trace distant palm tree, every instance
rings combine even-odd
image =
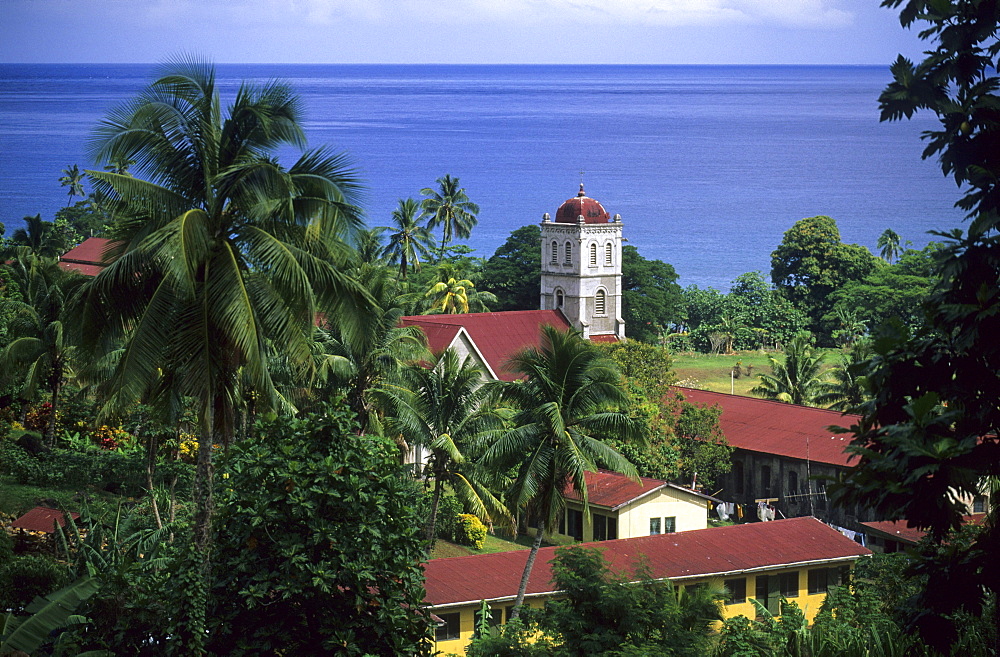
[[[384,227],[377,227],[358,231],[355,241],[355,248],[360,262],[367,264],[375,264],[382,261],[385,246],[383,243],[383,235],[387,229]]]
[[[446,175],[437,179],[439,189],[427,188],[421,189],[421,194],[428,197],[421,202],[424,214],[428,218],[427,227],[430,231],[440,225],[442,229],[442,236],[438,259],[443,258],[445,250],[454,237],[467,239],[478,222],[477,215],[481,208],[469,199],[464,189],[459,186],[459,178]]]
[[[53,223],[42,220],[41,215],[24,216],[25,226],[16,230],[11,234],[10,245],[16,247],[20,246],[27,247],[33,255],[46,258],[58,258],[63,252],[65,245]]]
[[[445,485],[451,489],[464,507],[489,525],[500,523],[513,532],[514,522],[510,512],[487,486],[496,475],[472,458],[486,438],[502,426],[502,419],[487,400],[490,390],[483,386],[483,371],[468,357],[462,360],[454,349],[447,349],[434,366],[412,365],[403,369],[396,385],[383,386],[378,393],[387,407],[386,426],[402,433],[410,445],[419,445],[428,449],[430,453],[425,472],[434,481],[430,517],[426,530],[429,550],[433,547],[440,499]]]
[[[784,362],[779,362],[774,356],[769,356],[772,373],[758,375],[760,383],[750,390],[751,394],[768,399],[802,405],[816,405],[816,399],[824,390],[824,377],[822,373],[823,356],[813,348],[808,336],[800,334],[786,344]]]
[[[511,359],[512,371],[527,378],[523,381],[493,383],[501,399],[517,409],[510,426],[484,454],[484,463],[500,471],[515,471],[515,482],[507,493],[508,507],[524,510],[538,522],[537,533],[527,560],[511,616],[518,615],[542,537],[549,528],[555,526],[565,506],[564,493],[574,489],[585,505],[589,502],[584,473],[602,466],[637,478],[636,469],[626,458],[601,439],[612,437],[622,440],[645,441],[645,424],[621,411],[629,403],[617,366],[592,344],[573,332],[563,332],[547,325],[542,329],[541,347],[524,349]]]
[[[393,226],[389,227],[389,241],[381,254],[391,262],[399,264],[400,276],[405,280],[409,270],[419,271],[420,267],[420,258],[428,259],[430,255],[430,246],[434,241],[429,229],[418,224],[420,207],[417,201],[411,198],[399,200],[397,207],[392,213]]]
[[[900,236],[891,229],[886,229],[880,236],[877,242],[877,246],[880,250],[880,254],[883,259],[890,264],[902,253],[901,240]]]
[[[856,412],[860,405],[870,400],[872,396],[866,366],[873,354],[872,342],[866,340],[860,340],[854,343],[849,353],[842,355],[840,364],[830,370],[831,381],[825,383],[824,390],[814,399],[818,405],[826,406],[833,410],[844,412]]]
[[[74,197],[78,196],[83,197],[86,195],[83,187],[83,178],[84,174],[80,170],[78,165],[73,165],[63,170],[63,176],[59,178],[60,186],[69,187],[67,206],[72,205]]]
[[[866,322],[858,317],[858,309],[854,308],[850,309],[840,307],[835,310],[835,316],[840,326],[832,332],[832,338],[838,340],[845,346],[851,347],[866,334],[868,329]]]

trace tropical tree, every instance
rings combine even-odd
[[[118,242],[117,258],[86,286],[82,314],[83,344],[95,360],[120,344],[123,349],[111,376],[100,386],[106,414],[138,401],[156,402],[169,393],[195,398],[200,429],[195,488],[195,546],[207,572],[212,509],[212,444],[232,442],[238,401],[251,393],[262,410],[280,404],[266,364],[272,348],[286,352],[304,376],[312,366],[311,332],[318,308],[347,325],[366,296],[357,283],[335,266],[348,253],[341,239],[360,226],[359,212],[353,203],[360,187],[344,156],[325,149],[306,150],[290,168],[281,165],[274,153],[282,146],[305,147],[299,100],[285,83],[243,84],[224,115],[212,65],[177,60],[164,66],[158,79],[132,101],[110,112],[94,134],[89,150],[98,164],[135,160],[135,176],[104,171],[87,171],[117,221],[112,235]]]
[[[824,382],[822,371],[823,355],[812,346],[808,334],[800,334],[786,345],[784,353],[784,363],[773,356],[769,356],[772,374],[759,374],[760,383],[750,390],[751,394],[764,398],[800,405],[815,405],[817,396],[823,392]]]
[[[464,189],[459,186],[459,178],[446,175],[437,179],[438,189],[428,188],[421,189],[421,194],[426,197],[421,203],[425,217],[427,217],[427,228],[433,231],[439,224],[442,228],[442,236],[439,254],[439,259],[443,258],[445,250],[454,237],[464,239],[468,238],[478,221],[476,216],[481,208],[469,199]]]
[[[868,326],[864,320],[860,318],[860,314],[856,308],[848,308],[842,306],[835,307],[833,313],[839,327],[832,332],[832,338],[847,347],[851,347],[864,337],[868,330]]]
[[[63,170],[63,175],[59,180],[61,186],[68,187],[68,198],[67,206],[73,205],[73,198],[77,196],[84,197],[86,194],[83,187],[83,172],[80,171],[79,166],[75,164]]]
[[[358,259],[361,263],[374,264],[381,262],[385,246],[383,244],[383,235],[386,231],[386,227],[377,227],[369,229],[365,229],[358,231],[355,241],[355,248]]]
[[[70,371],[75,348],[69,334],[70,329],[65,320],[70,298],[83,281],[82,277],[62,271],[54,261],[37,258],[18,259],[14,268],[14,279],[23,294],[21,300],[9,300],[2,301],[12,315],[9,324],[10,341],[0,353],[0,369],[4,374],[0,379],[18,378],[19,397],[26,401],[34,398],[39,390],[45,390],[49,396],[50,411],[48,423],[42,437],[53,440],[60,393],[67,375]]]
[[[883,260],[890,264],[902,254],[903,250],[900,240],[900,236],[893,230],[887,228],[879,237],[876,245]]]
[[[467,275],[456,266],[448,261],[437,266],[437,279],[424,294],[424,298],[430,302],[430,306],[424,314],[453,314],[473,312],[489,312],[491,306],[497,302],[497,297],[491,292],[478,290],[472,279],[474,274]]]
[[[868,362],[873,354],[872,342],[868,340],[859,340],[853,344],[849,352],[843,355],[839,364],[830,370],[830,381],[825,383],[825,391],[816,396],[815,401],[818,405],[827,406],[831,409],[843,412],[854,412],[863,404],[871,400],[871,392],[867,369]]]
[[[539,264],[541,260],[541,232],[537,223],[517,228],[483,265],[480,287],[495,294],[499,301],[493,310],[500,311],[537,309],[539,304]]]
[[[430,255],[430,246],[434,240],[429,229],[418,224],[420,207],[417,201],[411,198],[399,200],[397,207],[392,213],[393,226],[387,228],[389,232],[389,241],[382,253],[382,257],[386,258],[392,263],[398,263],[401,277],[405,279],[409,270],[419,271],[421,258],[427,259]]]
[[[483,371],[467,356],[463,361],[453,349],[447,349],[434,366],[412,365],[403,369],[399,381],[379,390],[389,415],[385,426],[401,433],[410,445],[420,445],[430,451],[424,474],[433,481],[431,512],[426,531],[429,550],[433,548],[436,535],[436,519],[444,486],[449,486],[463,506],[489,526],[497,522],[514,530],[512,514],[490,490],[489,484],[493,474],[473,458],[485,440],[503,424],[497,412],[487,401],[490,390],[483,386]]]
[[[512,615],[518,615],[543,534],[554,525],[565,506],[564,494],[572,488],[587,507],[588,501],[585,473],[603,466],[636,478],[635,466],[601,439],[612,437],[628,441],[645,442],[644,422],[619,410],[628,405],[628,397],[622,385],[618,367],[594,345],[584,340],[576,332],[563,332],[546,325],[542,331],[540,347],[524,349],[511,359],[512,370],[526,380],[494,384],[499,398],[517,409],[511,421],[512,429],[504,432],[485,452],[483,461],[492,467],[515,471],[515,479],[507,494],[508,507],[523,510],[537,522],[537,532],[522,577]]]
[[[358,331],[346,332],[333,325],[317,334],[319,344],[315,354],[317,366],[316,372],[330,387],[344,389],[348,405],[357,417],[363,434],[378,418],[378,407],[371,394],[371,390],[383,387],[408,363],[423,361],[430,357],[426,347],[426,336],[420,328],[412,326],[400,326],[400,319],[406,312],[396,276],[387,268],[375,266],[362,266],[357,272],[357,278],[365,282],[365,288],[373,302],[358,313]]]
[[[10,245],[15,247],[20,246],[27,247],[33,255],[48,258],[56,258],[62,254],[64,245],[53,223],[42,220],[41,215],[24,216],[25,226],[14,231],[10,238]]]

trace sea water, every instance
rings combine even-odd
[[[459,177],[467,195],[480,206],[479,223],[468,243],[479,257],[488,257],[515,228],[538,221],[576,193],[580,183],[613,214],[622,214],[626,239],[644,255],[674,264],[682,283],[726,289],[733,278],[749,270],[770,271],[770,254],[797,219],[822,214],[835,217],[844,240],[874,248],[878,236],[888,227],[919,248],[930,239],[926,231],[960,226],[963,215],[952,206],[960,193],[933,161],[922,161],[920,133],[936,126],[932,115],[898,123],[880,123],[877,96],[889,79],[888,67],[827,66],[511,66],[401,65],[218,65],[217,74],[223,105],[230,103],[241,80],[279,78],[291,83],[304,102],[305,130],[311,147],[326,144],[348,153],[368,188],[363,201],[369,226],[385,225],[400,198],[415,197],[444,173]],[[156,65],[1,65],[0,70],[0,219],[11,233],[25,215],[40,213],[47,220],[69,199],[57,180],[72,163],[90,169],[86,146],[95,126],[110,109],[132,97],[157,74]],[[283,152],[283,161],[290,163],[295,153]]]

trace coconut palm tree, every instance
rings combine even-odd
[[[849,353],[842,355],[840,364],[830,370],[831,381],[826,383],[823,391],[815,399],[816,404],[843,412],[855,412],[860,405],[870,400],[872,396],[866,366],[873,355],[873,344],[867,340],[859,340],[853,344]]]
[[[83,185],[83,172],[80,171],[79,166],[75,164],[63,170],[63,176],[59,178],[60,186],[69,187],[67,206],[72,205],[74,197],[78,196],[83,197],[86,195]]]
[[[433,239],[429,229],[418,224],[420,207],[417,201],[411,198],[399,200],[397,207],[392,213],[393,226],[389,228],[389,242],[383,250],[382,257],[386,258],[392,263],[398,263],[401,277],[405,279],[409,270],[419,271],[421,258],[428,259],[430,255],[430,249]]]
[[[419,327],[399,325],[400,317],[406,314],[397,278],[392,271],[383,267],[367,265],[357,271],[357,279],[362,280],[373,302],[359,313],[359,330],[347,334],[335,326],[317,332],[316,371],[319,381],[332,388],[339,388],[345,391],[348,404],[357,416],[362,432],[378,420],[379,410],[371,394],[372,390],[383,386],[390,380],[408,363],[430,359],[426,346],[426,336]]]
[[[822,371],[823,355],[813,348],[808,335],[799,334],[786,345],[784,362],[780,362],[773,356],[769,356],[772,373],[758,375],[760,383],[750,390],[751,394],[764,398],[800,405],[816,405],[818,396],[823,393],[825,383]]]
[[[223,113],[212,65],[177,60],[164,66],[158,79],[132,101],[110,112],[92,137],[89,154],[100,164],[135,161],[133,175],[103,171],[86,172],[118,220],[112,236],[119,242],[114,261],[86,286],[81,320],[84,345],[94,359],[121,344],[123,349],[111,376],[100,388],[106,413],[139,401],[154,402],[167,391],[195,399],[200,429],[195,485],[195,544],[206,566],[212,508],[212,445],[233,440],[237,400],[253,393],[261,409],[278,405],[278,397],[267,367],[269,350],[281,349],[304,376],[312,366],[311,333],[317,310],[347,322],[367,300],[362,288],[335,264],[348,253],[342,239],[361,226],[355,200],[361,188],[344,156],[324,149],[305,150],[292,166],[282,166],[275,154],[280,147],[305,148],[298,98],[285,83],[242,84],[227,112]],[[151,391],[149,383],[163,377],[171,383]]]
[[[891,229],[887,228],[880,236],[877,241],[877,247],[880,251],[880,255],[887,263],[891,264],[903,251],[900,240],[900,236]]]
[[[437,179],[438,189],[428,188],[421,189],[421,194],[426,197],[421,204],[424,212],[423,216],[428,217],[427,228],[431,230],[440,225],[442,229],[442,236],[438,260],[443,258],[445,250],[454,237],[464,239],[468,238],[478,221],[476,216],[481,209],[469,199],[464,189],[459,186],[459,178],[446,175]]]
[[[385,247],[383,243],[383,235],[387,229],[384,227],[376,227],[359,231],[356,237],[355,246],[358,259],[361,263],[372,264],[381,263]]]
[[[25,257],[14,261],[13,273],[22,295],[20,300],[6,300],[2,302],[12,315],[8,330],[11,340],[0,353],[0,379],[18,379],[18,393],[22,400],[32,400],[39,390],[45,390],[49,396],[50,411],[48,423],[43,432],[43,440],[51,444],[53,440],[60,393],[67,376],[71,374],[75,349],[65,320],[70,298],[83,282],[82,277],[61,270],[54,261],[35,257]]]
[[[483,371],[469,358],[461,359],[453,349],[447,349],[434,366],[412,365],[404,368],[398,381],[377,391],[387,409],[386,427],[401,433],[409,444],[421,446],[430,451],[424,474],[433,482],[432,505],[426,532],[430,552],[435,541],[437,513],[444,485],[450,487],[464,507],[488,525],[499,523],[513,531],[514,524],[512,515],[486,484],[496,478],[493,471],[485,468],[472,457],[480,444],[503,424],[501,417],[487,401],[490,390],[483,386]]]
[[[538,523],[538,530],[526,563],[512,615],[517,617],[543,534],[556,524],[565,506],[564,494],[570,489],[574,490],[586,507],[589,500],[584,474],[603,466],[636,478],[636,468],[602,438],[645,441],[645,424],[621,411],[629,403],[617,366],[593,345],[574,332],[562,332],[550,326],[544,326],[539,347],[525,349],[512,357],[511,368],[526,380],[493,384],[500,399],[517,409],[511,421],[512,429],[504,432],[485,452],[482,460],[493,468],[516,471],[514,483],[507,493],[508,508],[523,510]]]
[[[497,303],[497,297],[491,292],[477,289],[472,279],[473,275],[467,276],[452,263],[446,262],[437,266],[437,279],[424,294],[424,299],[430,302],[430,306],[422,314],[455,314],[473,312],[490,312],[487,304],[492,305]]]
[[[10,245],[14,247],[23,246],[28,248],[33,255],[45,258],[58,258],[63,252],[64,245],[52,222],[44,221],[38,213],[37,215],[24,217],[25,226],[16,230],[11,234]]]

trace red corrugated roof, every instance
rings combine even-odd
[[[905,519],[900,520],[863,522],[859,523],[877,534],[893,540],[910,544],[917,544],[925,537],[926,531],[913,527],[908,527]],[[986,513],[963,516],[963,524],[969,524],[980,525],[985,521]]]
[[[741,449],[846,467],[851,465],[844,450],[851,440],[850,434],[835,434],[827,428],[832,425],[848,427],[859,419],[855,415],[843,415],[839,412],[760,399],[679,387],[675,387],[687,401],[703,406],[718,405],[721,409],[720,426],[729,444]]]
[[[562,330],[568,330],[571,326],[561,312],[553,310],[534,310],[485,313],[407,316],[400,319],[401,325],[413,325],[422,327],[428,336],[429,345],[432,351],[441,351],[448,346],[457,334],[459,327],[464,327],[473,341],[497,376],[502,380],[511,381],[517,378],[507,367],[509,359],[518,351],[526,347],[536,347],[540,345],[541,330],[544,325],[550,325]]]
[[[22,529],[28,531],[53,533],[56,521],[60,527],[65,526],[65,519],[64,514],[61,510],[39,506],[32,509],[14,521],[11,526],[16,529]],[[74,520],[79,518],[80,514],[75,512],[70,514]]]
[[[588,338],[591,342],[600,343],[615,343],[619,341],[617,335],[611,334],[601,334],[599,335],[592,335]]]
[[[811,516],[789,519],[593,543],[587,545],[602,549],[613,570],[632,572],[639,559],[644,557],[654,578],[689,578],[859,557],[871,554],[868,550]],[[529,550],[431,560],[425,566],[426,603],[433,606],[515,597]],[[527,589],[527,595],[553,593],[551,563],[556,547],[540,549]]]
[[[90,237],[60,257],[59,266],[66,270],[75,271],[88,276],[96,276],[106,265],[103,255],[113,241],[104,238]]]
[[[619,473],[602,470],[597,472],[585,472],[585,479],[590,503],[610,508],[616,508],[663,487],[667,485],[665,481],[642,477],[638,483]],[[578,492],[574,489],[569,489],[565,495],[568,499],[580,500]]]

